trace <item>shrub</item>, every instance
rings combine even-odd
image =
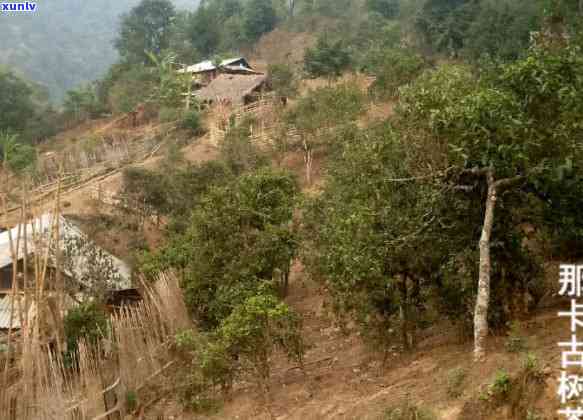
[[[521,335],[521,330],[520,323],[516,322],[516,321],[511,323],[510,332],[505,344],[505,347],[508,352],[514,353],[518,353],[527,350],[527,345],[525,337]]]
[[[80,121],[84,119],[93,118],[98,118],[107,111],[97,96],[96,85],[94,84],[90,84],[67,92],[63,105],[65,115],[70,118],[76,121]]]
[[[503,398],[507,397],[510,391],[511,387],[511,380],[509,374],[503,369],[498,370],[492,383],[489,387],[488,394],[490,396]]]
[[[447,383],[447,395],[452,398],[456,398],[460,397],[463,393],[463,385],[466,377],[466,373],[464,369],[460,368],[456,368],[448,372]]]
[[[151,97],[156,88],[157,83],[156,76],[146,66],[137,65],[121,71],[113,76],[107,88],[109,104],[114,113],[125,113],[133,111],[140,104],[148,101]]]
[[[535,410],[529,410],[527,411],[526,420],[545,420],[545,417],[537,411]]]
[[[8,167],[11,171],[20,172],[32,166],[36,161],[37,156],[34,147],[21,142],[18,135],[7,132],[0,132],[0,154],[4,166]]]
[[[296,95],[298,90],[298,84],[292,68],[286,64],[274,64],[269,66],[268,73],[271,86],[278,95],[282,97],[292,97]]]
[[[279,348],[286,353],[289,359],[294,359],[301,364],[304,350],[303,341],[300,333],[301,327],[301,320],[298,315],[285,304],[278,301],[275,296],[266,293],[248,298],[244,303],[236,307],[228,318],[224,320],[217,333],[226,349],[233,353],[238,355],[241,366],[248,365],[260,387],[266,387],[270,374],[270,359],[275,348]]]
[[[539,361],[537,357],[534,353],[528,353],[524,359],[522,365],[523,371],[527,379],[530,379],[541,382],[544,378],[544,373],[540,365]]]
[[[368,9],[372,12],[377,13],[387,19],[392,19],[398,17],[399,13],[399,9],[400,3],[398,0],[366,0],[366,5]]]
[[[158,114],[159,119],[161,123],[175,122],[182,120],[182,110],[177,108],[169,107],[161,107]]]
[[[310,77],[338,77],[351,66],[351,55],[349,51],[345,46],[342,41],[332,42],[329,41],[327,35],[324,34],[319,38],[315,47],[306,49],[304,59],[304,66],[305,70]]]
[[[527,372],[537,372],[539,369],[538,360],[535,354],[533,353],[528,353],[523,361],[522,368]]]
[[[201,118],[199,112],[195,110],[190,110],[186,112],[182,116],[181,127],[190,131],[195,135],[200,134],[202,130]]]
[[[397,96],[400,87],[412,81],[420,75],[425,66],[423,58],[411,51],[400,49],[394,49],[378,48],[368,59],[369,72],[377,77],[370,89],[375,98],[380,99],[391,99]]]
[[[235,307],[230,316],[224,320],[218,329],[211,333],[197,335],[191,331],[182,332],[176,336],[176,349],[190,360],[191,370],[187,377],[187,383],[181,396],[184,403],[192,409],[199,411],[215,408],[217,403],[216,392],[221,390],[224,394],[230,391],[236,375],[243,374],[250,374],[264,394],[268,391],[267,382],[269,378],[272,351],[277,347],[284,351],[288,356],[301,362],[303,354],[303,344],[300,333],[300,318],[276,298],[267,292],[257,291],[257,295],[249,298]]]
[[[126,407],[129,412],[132,412],[136,410],[138,406],[138,397],[136,392],[129,389],[126,393]]]
[[[197,342],[194,330],[186,330],[180,332],[176,334],[175,339],[175,343],[176,349],[183,353],[190,353],[195,351]]]
[[[356,121],[358,117],[364,113],[366,109],[366,100],[365,96],[356,85],[349,83],[345,83],[335,87],[325,87],[317,88],[301,98],[294,109],[289,111],[286,118],[297,127],[309,135],[315,136],[320,133],[325,128],[332,129],[345,124]]]
[[[419,406],[415,404],[412,404],[408,401],[397,407],[390,408],[386,410],[382,419],[385,420],[435,420],[438,418],[430,410]]]
[[[37,156],[34,147],[24,144],[19,144],[15,151],[8,160],[8,164],[12,170],[16,172],[20,172],[25,170],[33,166],[36,161]]]
[[[228,392],[231,388],[236,373],[234,359],[223,344],[212,335],[208,334],[197,334],[191,329],[177,334],[175,338],[175,346],[179,353],[189,364],[189,369],[186,375],[186,382],[180,395],[183,403],[189,408],[195,411],[209,411],[217,408],[218,403],[217,396],[217,391]]]
[[[64,328],[67,350],[66,359],[70,362],[78,348],[78,344],[79,340],[84,340],[88,345],[93,346],[97,345],[101,337],[105,335],[108,329],[108,324],[105,312],[102,308],[95,303],[85,303],[69,311],[64,318]]]
[[[245,119],[236,126],[231,126],[228,130],[223,141],[220,143],[220,152],[223,159],[227,166],[233,174],[238,175],[267,165],[267,161],[261,150],[257,146],[251,139],[251,128],[255,122],[251,119]]]

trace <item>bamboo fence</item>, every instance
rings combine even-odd
[[[148,385],[175,362],[168,351],[169,339],[184,329],[192,329],[193,325],[184,306],[182,293],[176,276],[172,274],[162,274],[152,287],[148,288],[143,301],[135,305],[125,307],[109,317],[109,332],[98,345],[89,345],[83,341],[78,342],[78,351],[72,360],[67,360],[48,343],[44,342],[36,333],[35,321],[30,322],[22,335],[22,351],[15,362],[10,376],[3,375],[0,381],[0,418],[7,420],[48,420],[52,419],[75,420],[120,419],[126,412],[126,400],[129,391],[138,392]]]
[[[60,273],[58,252],[54,255],[59,239],[60,194],[63,185],[59,180],[50,227],[38,226],[30,213],[30,204],[24,198],[21,209],[21,222],[14,236],[9,230],[13,277],[11,293],[10,326],[17,319],[19,328],[9,328],[6,349],[0,356],[0,419],[5,420],[119,420],[125,415],[128,392],[137,392],[150,385],[174,363],[167,345],[179,331],[195,328],[187,312],[177,276],[172,273],[163,273],[151,284],[143,284],[143,300],[136,305],[123,307],[109,316],[107,329],[97,343],[79,340],[76,352],[66,352],[63,318],[72,305],[66,305],[64,280],[57,274],[48,276],[48,266],[57,264],[54,273]],[[24,267],[32,266],[32,271],[25,269],[19,274],[18,261],[24,259]],[[23,284],[17,280],[22,273],[25,277]]]

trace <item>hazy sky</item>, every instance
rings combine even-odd
[[[48,87],[54,99],[60,99],[64,92],[84,82],[96,79],[102,75],[118,57],[113,47],[113,41],[117,35],[119,16],[138,4],[141,0],[38,0],[36,13],[12,15],[0,14],[0,63],[16,69],[25,76]],[[179,9],[195,9],[200,0],[172,0]]]

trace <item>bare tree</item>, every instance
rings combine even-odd
[[[488,335],[489,328],[488,323],[488,316],[490,297],[491,271],[491,257],[490,252],[491,240],[491,236],[494,224],[494,217],[497,198],[500,193],[523,180],[524,176],[519,176],[497,180],[495,178],[495,168],[491,167],[480,169],[473,169],[467,172],[486,179],[488,190],[485,205],[485,212],[481,235],[479,243],[479,275],[477,297],[474,312],[474,361],[481,361],[485,360],[486,351],[485,346],[485,341]]]

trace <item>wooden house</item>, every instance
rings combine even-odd
[[[56,219],[50,214],[46,214],[25,224],[17,226],[0,234],[0,330],[10,328],[9,322],[11,318],[6,312],[13,306],[11,302],[15,278],[18,282],[15,288],[22,292],[24,285],[24,274],[26,269],[29,281],[34,280],[34,271],[32,264],[34,254],[48,255],[46,290],[50,293],[55,290],[55,283],[58,265],[61,274],[74,301],[83,300],[83,293],[96,285],[86,284],[91,263],[106,261],[111,270],[107,284],[102,284],[110,301],[117,302],[139,299],[139,293],[132,283],[130,267],[124,262],[95,245],[79,228],[60,215]],[[73,242],[86,245],[77,248],[75,254],[70,257],[66,264],[56,264],[57,249],[62,254],[67,243]],[[59,238],[58,245],[48,246],[50,236],[58,222]],[[13,251],[17,252],[18,261],[14,264],[13,257]],[[12,328],[19,328],[14,322],[16,317],[12,316]],[[25,253],[28,260],[28,267],[25,267]],[[16,267],[16,275],[13,274]]]

